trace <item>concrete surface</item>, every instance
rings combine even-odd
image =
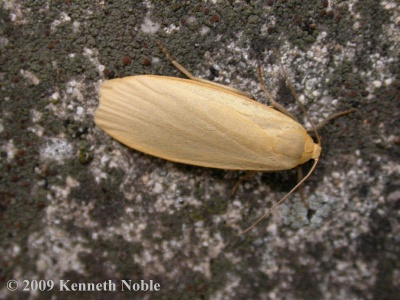
[[[0,299],[7,299],[128,299],[396,299],[400,293],[400,239],[399,235],[400,181],[400,102],[399,96],[400,12],[398,1],[303,1],[297,0],[239,1],[37,1],[1,0],[0,5],[0,152]],[[279,66],[271,50],[276,49],[300,97],[315,122],[336,112],[356,107],[357,112],[333,121],[321,130],[323,153],[316,171],[303,187],[309,209],[294,195],[246,235],[238,237],[239,232],[250,225],[296,183],[296,171],[258,174],[244,183],[232,199],[228,193],[242,173],[175,164],[128,149],[94,126],[93,116],[97,106],[99,83],[110,78],[139,74],[180,76],[155,45],[154,40],[162,42],[175,58],[196,76],[210,78],[219,70],[214,80],[252,93],[260,102],[268,103],[259,88],[255,67],[262,65],[266,84],[277,100],[301,119],[305,120],[279,74]],[[159,283],[160,291],[124,291],[120,290],[130,279],[132,283]],[[90,283],[104,283],[96,289],[116,287],[116,291],[73,292],[74,283],[90,289]]]

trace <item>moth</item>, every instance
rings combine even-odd
[[[283,201],[309,177],[317,164],[321,151],[321,144],[316,130],[317,143],[313,140],[304,127],[300,124],[283,108],[273,100],[262,83],[262,86],[273,106],[266,106],[248,97],[246,93],[226,86],[195,77],[174,60],[163,46],[158,44],[167,57],[188,79],[164,76],[146,75],[131,76],[109,80],[100,86],[100,103],[94,118],[95,124],[110,136],[129,147],[147,154],[175,162],[205,167],[232,170],[265,171],[276,171],[292,169],[310,160],[314,160],[314,164],[306,176],[283,198],[269,210]],[[330,119],[349,112],[333,115]],[[259,76],[262,81],[261,74],[259,67]]]

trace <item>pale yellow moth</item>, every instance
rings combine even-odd
[[[184,79],[172,77],[149,75],[131,76],[107,81],[100,86],[100,103],[94,118],[96,125],[108,134],[125,145],[142,152],[174,162],[213,168],[236,170],[271,171],[288,170],[313,159],[314,165],[306,176],[279,203],[283,200],[307,178],[315,167],[321,152],[321,145],[314,142],[305,129],[295,120],[270,106],[266,106],[246,97],[243,93],[231,88],[194,77],[175,61],[171,57],[161,45],[160,47],[176,67],[191,79]]]

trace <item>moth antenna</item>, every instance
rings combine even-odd
[[[300,180],[286,195],[277,202],[265,213],[254,223],[248,228],[240,233],[240,235],[244,234],[250,230],[259,223],[263,219],[267,216],[278,206],[282,203],[295,191],[307,180],[314,170],[318,162],[318,158],[313,160],[315,161],[305,177]],[[317,144],[321,146],[321,141],[316,127],[309,116],[304,106],[300,101],[290,80],[289,80],[285,70],[281,63],[281,58],[275,48],[274,53],[278,60],[283,74],[288,85],[292,95],[295,99],[295,100],[299,105],[302,111],[306,117],[312,128],[317,140]],[[282,112],[295,120],[297,119],[293,116],[274,100],[265,87],[261,74],[261,68],[259,65],[257,69],[259,79],[263,90],[267,96],[267,98],[271,101],[272,105]]]
[[[245,230],[240,233],[239,235],[245,234],[246,233],[258,224],[263,219],[267,216],[278,206],[288,198],[293,192],[297,190],[302,183],[309,177],[314,170],[318,162],[318,159],[315,159],[313,165],[307,174],[301,181],[297,183],[295,187],[291,188],[293,189],[271,207],[268,211],[261,216],[258,220]]]

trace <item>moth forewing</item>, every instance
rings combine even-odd
[[[102,84],[100,90],[100,105],[96,112],[95,121],[97,126],[122,143],[136,150],[171,161],[213,168],[240,170],[274,171],[290,169],[320,155],[320,147],[311,138],[300,124],[272,108],[230,91],[226,91],[216,86],[190,80],[163,76],[143,75],[111,80]]]
[[[293,85],[287,80],[291,92],[312,126],[318,142],[314,142],[307,132],[294,118],[289,112],[273,100],[263,83],[260,66],[258,72],[261,86],[273,107],[263,105],[249,98],[246,93],[195,77],[174,60],[161,43],[156,43],[175,67],[191,80],[172,77],[149,75],[142,75],[110,80],[100,86],[100,103],[94,119],[97,126],[122,143],[136,150],[171,161],[199,166],[223,169],[257,171],[275,171],[291,169],[313,159],[314,163],[304,178],[288,193],[250,227],[243,232],[248,231],[298,188],[311,174],[317,165],[321,150],[319,136],[317,131],[318,125],[314,126],[296,94]],[[350,110],[332,116],[328,120],[355,111]],[[245,175],[240,178],[233,191],[243,179],[249,177]],[[287,78],[285,71],[282,68],[283,75]]]

